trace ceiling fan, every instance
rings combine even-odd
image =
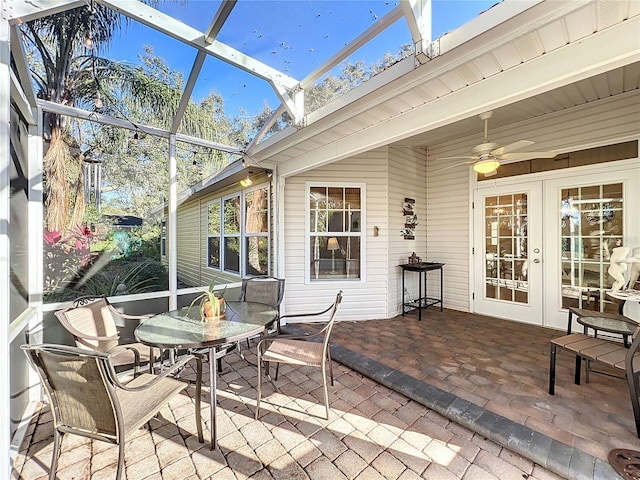
[[[532,151],[526,152],[510,153],[533,144],[533,141],[521,140],[512,143],[505,146],[489,141],[488,136],[488,121],[491,117],[493,112],[489,111],[479,115],[479,118],[484,121],[484,142],[472,148],[471,155],[465,156],[445,157],[441,157],[440,160],[461,159],[466,159],[467,161],[448,166],[436,171],[441,171],[461,165],[468,164],[472,164],[475,171],[482,174],[486,177],[495,175],[502,161],[511,160],[524,160],[534,158],[553,158],[558,154],[551,152],[538,152]]]

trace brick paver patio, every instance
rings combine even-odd
[[[190,387],[161,411],[161,416],[150,421],[150,430],[142,429],[128,441],[125,454],[126,476],[127,480],[240,479],[303,479],[326,480],[352,479],[365,480],[388,479],[520,479],[547,480],[561,478],[437,413],[339,364],[334,364],[335,386],[330,388],[331,414],[329,421],[314,416],[323,412],[322,391],[318,369],[282,367],[277,384],[281,392],[275,394],[269,382],[265,386],[266,401],[260,420],[254,420],[256,369],[232,353],[226,357],[219,385],[218,433],[220,449],[213,451],[197,442],[193,398],[195,388]],[[57,479],[114,479],[117,447],[67,434],[63,443]],[[34,416],[21,452],[16,460],[13,478],[27,480],[48,478],[53,443],[51,414],[46,403]],[[194,370],[187,368],[180,377],[186,380],[194,378]],[[203,392],[203,403],[208,400],[206,388]],[[207,424],[204,439],[209,440]]]

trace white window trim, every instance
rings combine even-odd
[[[272,260],[271,229],[272,214],[271,209],[271,191],[269,182],[266,182],[262,184],[254,186],[241,192],[241,273],[243,277],[248,275],[246,271],[247,262],[245,245],[247,237],[267,237],[268,258],[267,267],[267,275],[271,275],[272,268],[271,267]],[[267,191],[267,232],[247,232],[245,227],[246,225],[246,195],[265,188]]]
[[[243,206],[243,191],[236,191],[221,198],[221,240],[220,271],[230,275],[237,275],[242,277],[243,273],[243,252],[242,237],[244,217]],[[240,206],[239,221],[239,232],[235,233],[227,234],[225,230],[225,201],[239,197]],[[225,240],[228,238],[238,238],[239,246],[239,260],[238,272],[230,271],[225,268],[226,259]]]
[[[217,198],[206,203],[206,251],[205,268],[215,271],[222,271],[222,232],[223,228],[222,209],[222,203],[221,198]],[[221,223],[220,227],[220,231],[217,236],[219,239],[220,239],[219,250],[219,256],[220,266],[219,268],[213,267],[209,265],[209,238],[216,236],[217,235],[209,235],[209,206],[216,203],[219,205],[221,210],[220,219]]]
[[[207,220],[206,226],[207,252],[204,268],[213,271],[241,277],[247,276],[246,267],[246,254],[245,241],[247,236],[254,237],[267,237],[268,259],[268,275],[271,275],[273,255],[271,237],[271,224],[273,215],[271,209],[271,190],[269,181],[243,190],[235,191],[227,195],[213,199],[206,203]],[[247,233],[245,228],[246,218],[246,194],[265,188],[267,189],[268,228],[267,232]],[[208,232],[208,222],[209,206],[214,203],[218,203],[221,209],[220,242],[220,267],[218,268],[209,266],[208,261],[209,254],[208,247],[208,240],[211,236]],[[225,235],[224,222],[224,201],[239,196],[240,198],[240,231],[236,234]],[[239,273],[228,271],[224,269],[225,259],[224,239],[227,238],[238,238],[240,245]]]
[[[305,184],[304,196],[305,214],[305,219],[304,280],[305,285],[320,285],[318,284],[331,285],[342,284],[349,285],[366,283],[366,237],[365,232],[367,231],[366,218],[366,183],[307,181]],[[314,187],[360,188],[361,216],[361,227],[358,235],[350,235],[360,237],[360,279],[338,279],[334,280],[324,279],[319,279],[311,281],[311,253],[310,209],[309,200],[310,190]]]

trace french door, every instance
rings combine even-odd
[[[476,190],[474,194],[474,312],[487,315],[538,324],[542,322],[543,275],[542,222],[542,182],[534,182],[523,187],[515,186],[496,187]]]
[[[604,311],[615,311],[615,307],[606,296],[606,291],[611,288],[612,279],[608,273],[611,250],[619,246],[640,247],[640,218],[637,207],[640,203],[640,169],[637,161],[586,167],[569,175],[562,173],[546,174],[536,180],[516,183],[479,188],[474,191],[474,249],[473,312],[491,316],[558,328],[566,328],[568,306]]]

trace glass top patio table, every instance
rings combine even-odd
[[[201,321],[199,308],[194,306],[190,309],[186,307],[172,311],[158,314],[141,323],[135,330],[135,337],[142,343],[160,348],[206,348],[227,343],[233,342],[259,334],[267,328],[276,320],[277,310],[268,305],[255,302],[249,302],[227,301],[225,317],[219,320]]]
[[[225,318],[218,320],[201,321],[199,308],[195,307],[190,308],[186,307],[176,310],[158,314],[146,320],[135,329],[134,335],[140,343],[159,348],[180,349],[184,348],[195,349],[208,349],[210,392],[210,401],[211,449],[217,448],[216,409],[216,388],[217,379],[215,363],[216,359],[216,347],[225,344],[234,342],[260,334],[277,320],[277,310],[270,305],[254,302],[227,301]]]

